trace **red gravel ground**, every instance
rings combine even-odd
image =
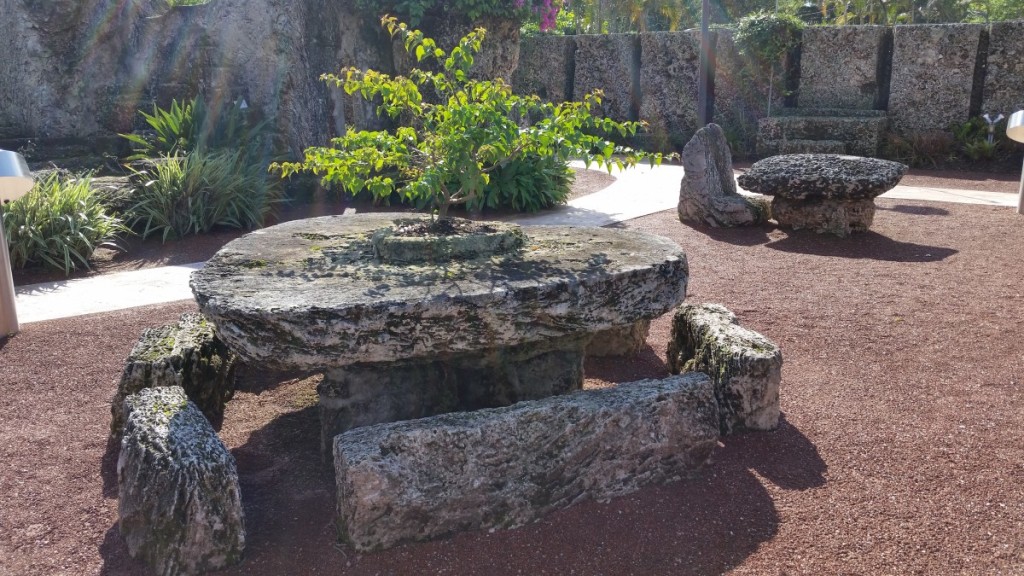
[[[747,326],[773,339],[783,350],[783,422],[777,431],[727,436],[707,467],[692,478],[605,502],[585,502],[521,529],[474,533],[362,555],[335,543],[332,471],[318,453],[314,379],[283,381],[248,370],[219,430],[238,461],[249,534],[245,561],[224,574],[715,574],[987,574],[1024,572],[1024,345],[1024,257],[1024,219],[1011,209],[882,199],[871,232],[844,239],[766,227],[726,230],[681,225],[671,210],[620,225],[671,237],[687,250],[691,272],[688,302],[723,302]],[[109,402],[123,361],[142,328],[169,322],[195,305],[186,302],[28,325],[0,348],[0,574],[145,574],[145,568],[128,557],[117,530],[116,446],[107,441]],[[669,318],[654,321],[647,349],[631,361],[589,361],[588,387],[664,375]]]

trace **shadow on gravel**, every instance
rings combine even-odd
[[[951,213],[948,210],[931,206],[921,206],[898,204],[891,207],[876,205],[876,210],[883,210],[905,214],[927,216],[947,216]]]
[[[824,486],[827,466],[820,456],[816,447],[809,439],[782,417],[777,429],[773,431],[744,433],[723,438],[724,451],[735,457],[775,485],[786,490],[804,490]]]
[[[727,228],[719,228],[703,225],[688,223],[686,225],[698,232],[706,235],[714,240],[738,246],[750,247],[765,244],[770,240],[769,233],[776,228],[771,223],[758,226],[754,226]]]
[[[955,249],[897,241],[872,231],[863,232],[847,238],[841,238],[827,234],[818,234],[806,230],[788,231],[788,237],[767,243],[765,247],[780,251],[820,256],[900,262],[930,262],[943,260],[957,253]]]

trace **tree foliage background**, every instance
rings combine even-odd
[[[712,0],[710,19],[713,24],[731,24],[748,15],[760,11],[772,11],[800,15],[812,23],[833,24],[881,24],[885,25],[919,23],[986,22],[1024,18],[1024,0]],[[563,33],[602,33],[685,29],[699,26],[702,0],[566,0],[558,19],[557,31]]]

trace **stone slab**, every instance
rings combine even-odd
[[[371,233],[410,217],[376,213],[325,217],[290,222],[253,232],[228,244],[192,277],[191,287],[202,312],[216,324],[219,337],[244,358],[261,365],[296,370],[319,370],[353,364],[418,359],[433,360],[440,356],[464,354],[596,331],[658,317],[684,300],[688,270],[683,249],[668,239],[628,230],[537,226],[527,229],[528,239],[520,255],[429,265],[379,263],[372,255]]]
[[[993,23],[990,28],[982,112],[990,114],[993,118],[998,114],[1004,114],[1007,118],[1015,111],[1024,109],[1024,20]]]
[[[853,156],[824,154],[793,154],[768,157],[754,163],[749,170],[736,179],[740,187],[753,192],[799,201],[819,199],[851,200],[856,199],[872,199],[896,186],[908,169],[907,165],[886,160]]]
[[[119,528],[131,557],[145,561],[156,574],[192,574],[222,569],[240,561],[245,546],[245,528],[235,461],[204,416],[179,387],[147,388],[127,398],[127,416],[117,468],[119,512]]]
[[[889,114],[894,130],[903,135],[932,130],[948,130],[951,124],[965,123],[969,118],[976,63],[984,24],[944,24],[940,25],[897,25],[894,30],[894,46],[889,104]]]
[[[596,89],[602,90],[604,94],[601,106],[593,112],[597,115],[611,118],[617,121],[632,121],[638,119],[639,97],[639,89],[635,81],[639,73],[639,47],[637,34],[603,34],[601,35],[578,35],[574,37],[576,42],[573,100],[581,101],[585,95]]]
[[[741,429],[766,430],[773,429],[777,426],[780,415],[779,393],[781,381],[782,355],[778,347],[759,333],[740,327],[734,314],[723,306],[716,304],[686,304],[679,308],[673,318],[672,333],[667,354],[672,373],[697,371],[711,376],[715,388],[722,435]]]
[[[341,538],[358,550],[385,548],[407,541],[426,540],[465,530],[516,527],[583,500],[621,496],[648,484],[669,482],[692,473],[706,461],[718,441],[718,412],[710,379],[702,373],[657,380],[649,380],[476,412],[450,414],[419,420],[357,428],[336,437],[334,451]]]
[[[680,149],[693,135],[697,128],[697,89],[699,74],[699,35],[692,33],[662,32],[640,33],[639,118],[647,122],[655,145],[661,150],[672,151]]]
[[[886,56],[887,38],[891,36],[891,27],[870,25],[866,26],[808,26],[802,33],[800,69],[800,85],[798,99],[800,107],[855,109],[874,109],[879,103],[883,88],[880,76],[880,65]]]
[[[556,103],[572,100],[572,93],[575,41],[573,36],[542,34],[522,37],[520,43],[520,53],[518,65],[512,76],[512,87],[517,94],[536,95],[544,100]]]

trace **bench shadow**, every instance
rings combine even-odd
[[[876,210],[882,210],[911,215],[932,216],[945,216],[949,215],[949,211],[945,209],[932,206],[924,206],[901,204],[897,204],[893,206],[876,205]]]
[[[832,257],[900,262],[931,262],[943,260],[957,253],[956,249],[898,241],[869,230],[846,238],[842,238],[828,234],[820,234],[807,230],[790,231],[785,238],[768,242],[765,246],[771,249],[787,252]]]

